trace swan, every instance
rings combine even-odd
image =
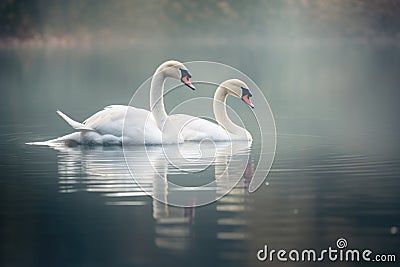
[[[178,61],[171,60],[163,63],[156,70],[151,80],[150,97],[150,111],[143,109],[122,105],[110,105],[86,119],[83,123],[77,122],[58,110],[57,113],[72,127],[78,131],[49,141],[51,143],[60,143],[70,145],[80,144],[99,145],[112,145],[131,144],[148,144],[179,143],[183,142],[182,137],[165,128],[166,132],[162,133],[160,129],[168,118],[163,101],[164,87],[164,83],[167,78],[171,78],[179,80],[191,89],[196,90],[190,80],[191,75],[186,67]]]
[[[187,115],[185,115],[186,123],[181,126],[181,133],[185,141],[200,141],[206,139],[210,139],[214,141],[232,141],[237,140],[248,141],[252,141],[252,136],[248,131],[232,122],[227,115],[226,108],[226,99],[228,94],[241,99],[251,108],[255,108],[250,99],[252,94],[247,85],[242,81],[238,79],[229,79],[220,84],[214,95],[213,104],[213,109],[215,118],[218,124],[216,124],[207,120]]]

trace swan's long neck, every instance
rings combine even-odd
[[[167,114],[165,110],[163,98],[164,90],[164,83],[166,78],[164,74],[157,69],[157,70],[154,75],[151,82],[150,97],[150,110],[153,115],[153,116],[156,121],[157,125],[161,130],[167,118]]]
[[[213,108],[215,117],[219,125],[226,129],[229,133],[237,135],[243,135],[246,130],[232,122],[227,115],[226,106],[226,99],[228,94],[225,88],[221,86],[219,86],[214,95]]]

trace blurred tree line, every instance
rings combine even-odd
[[[234,0],[204,0],[200,1],[190,0],[118,0],[114,1],[74,0],[67,1],[63,0],[2,0],[0,4],[0,38],[14,38],[23,39],[67,36],[79,38],[100,38],[121,36],[131,38],[138,38],[155,35],[188,37],[199,36],[273,36],[301,35],[310,36],[399,36],[400,30],[400,0],[254,0],[250,1]]]

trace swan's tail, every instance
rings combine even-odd
[[[78,122],[70,118],[59,110],[57,110],[57,114],[61,116],[70,126],[77,130],[82,131],[96,131],[91,127],[86,125]]]
[[[81,132],[74,132],[72,133],[64,136],[49,140],[45,141],[31,142],[25,143],[28,145],[47,146],[55,148],[65,146],[72,147],[81,144],[82,142],[81,136]]]

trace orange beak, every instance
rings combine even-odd
[[[254,108],[254,105],[251,101],[249,97],[250,96],[246,94],[246,95],[243,96],[242,99],[244,102],[252,108]]]
[[[184,76],[181,78],[181,82],[183,83],[191,89],[194,90],[196,89],[189,79],[189,77],[188,76]]]

